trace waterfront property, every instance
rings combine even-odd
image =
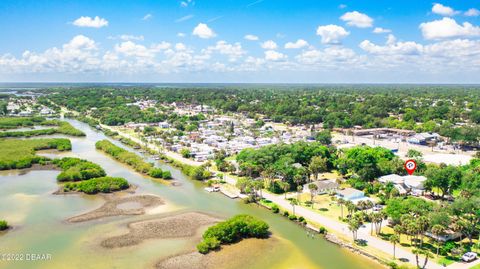
[[[320,194],[333,193],[338,190],[338,189],[340,185],[334,181],[332,180],[323,180],[319,181],[315,181],[304,185],[303,187],[303,191],[306,192],[310,193],[311,191],[309,187],[310,184],[314,184],[317,187],[316,194]]]
[[[353,188],[347,188],[343,189],[337,190],[336,195],[338,198],[341,198],[345,200],[354,202],[355,203],[366,198],[364,192]]]

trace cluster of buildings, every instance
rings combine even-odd
[[[169,108],[173,108],[173,112],[178,114],[192,116],[200,113],[207,116],[207,119],[198,121],[199,125],[197,130],[190,132],[182,132],[184,135],[172,135],[167,139],[157,136],[145,137],[150,141],[155,141],[167,149],[174,152],[179,152],[183,149],[188,149],[193,159],[200,162],[213,158],[216,151],[224,150],[229,155],[237,153],[246,148],[257,148],[273,144],[284,143],[293,143],[299,141],[305,141],[314,140],[309,129],[296,127],[284,130],[278,130],[272,125],[268,119],[264,120],[265,124],[258,125],[256,120],[237,114],[233,116],[216,115],[211,107],[204,105],[190,105],[182,103],[172,103]],[[138,129],[142,130],[147,126],[160,128],[165,131],[175,131],[174,124],[166,121],[155,123],[127,123],[124,127],[130,129]],[[144,109],[155,105],[155,103],[150,101],[138,101],[130,105],[136,105]]]
[[[395,174],[389,174],[391,175],[386,175],[379,178],[378,181],[384,184],[391,182],[401,195],[410,194],[415,196],[419,196],[423,194],[425,189],[424,186],[424,182],[428,179],[423,176],[418,176],[412,175],[402,176]]]
[[[56,114],[56,112],[50,108],[43,105],[38,104],[35,98],[13,98],[8,101],[7,107],[8,115],[11,116],[25,116],[23,117],[30,116],[38,114],[42,116],[50,116]]]
[[[138,106],[141,110],[145,110],[149,108],[153,108],[155,107],[157,102],[154,100],[140,100],[133,103],[129,103],[125,105],[130,106]]]
[[[285,143],[292,143],[298,141],[305,140],[305,136],[301,134],[284,131],[285,132],[277,132],[271,126],[267,124],[257,128],[253,119],[238,119],[233,117],[224,116],[220,117],[214,117],[210,120],[205,120],[201,121],[198,130],[180,137],[174,137],[172,145],[167,145],[166,148],[178,153],[183,147],[188,149],[192,157],[197,161],[203,161],[214,158],[214,152],[222,150],[230,155],[235,154],[246,148],[258,148],[272,144]]]

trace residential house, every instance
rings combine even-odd
[[[309,193],[310,191],[309,185],[312,184],[316,185],[317,187],[317,194],[321,194],[330,193],[337,191],[339,187],[339,184],[332,180],[319,180],[321,181],[317,181],[306,184],[303,187],[303,191]]]

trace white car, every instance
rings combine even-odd
[[[477,253],[472,252],[468,252],[466,253],[462,256],[462,260],[466,262],[469,262],[474,261],[477,257]]]

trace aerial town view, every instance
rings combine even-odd
[[[0,0],[0,177],[0,269],[130,268],[185,269],[415,269],[480,269],[480,55],[480,4],[473,1],[351,1],[268,0],[62,1]]]

